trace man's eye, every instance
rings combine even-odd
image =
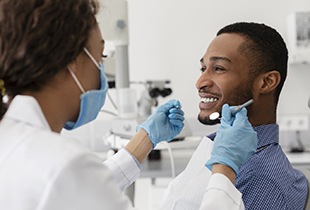
[[[109,55],[102,54],[102,58],[107,58],[108,56]]]
[[[200,70],[202,74],[206,69],[206,67],[201,67]]]
[[[213,69],[215,69],[215,71],[222,71],[226,70],[222,67],[217,66]]]

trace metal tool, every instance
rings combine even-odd
[[[241,105],[239,105],[235,107],[233,107],[235,108],[231,110],[231,114],[234,115],[238,112],[243,108],[246,107],[254,102],[253,98],[252,100],[251,98],[250,100]],[[209,118],[211,119],[209,120],[215,120],[219,118],[220,117],[220,113],[218,112],[212,112],[214,113],[210,114]]]

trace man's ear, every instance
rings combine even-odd
[[[279,84],[281,79],[281,76],[279,72],[274,70],[275,71],[270,71],[260,75],[258,78],[258,86],[257,88],[258,92],[265,94],[274,91]]]

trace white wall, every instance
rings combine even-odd
[[[123,19],[127,21],[127,9],[126,0],[100,0],[102,5],[98,18],[105,40],[118,40],[129,43],[130,81],[140,81],[162,79],[171,79],[172,96],[163,99],[159,102],[173,98],[181,100],[187,118],[195,135],[203,135],[216,128],[207,129],[196,120],[199,111],[198,106],[199,98],[195,87],[195,83],[200,74],[199,69],[199,60],[204,53],[209,43],[214,37],[217,31],[225,25],[238,21],[252,21],[266,23],[279,31],[287,39],[286,26],[286,20],[288,15],[296,11],[310,11],[310,0],[304,0],[221,0],[217,1],[201,0],[128,0],[128,7],[129,31],[117,28],[115,24],[117,19]],[[310,94],[310,65],[304,66],[291,66],[288,75],[281,97],[278,111],[280,116],[298,113],[309,115],[310,111],[307,106],[307,101]],[[97,120],[91,125],[82,128],[69,134],[86,142],[85,144],[96,150],[104,148],[102,137],[111,127],[110,120],[115,118],[102,112]],[[295,137],[292,131],[280,138],[288,142]],[[117,113],[107,98],[104,109]],[[310,129],[307,132],[303,131],[302,136],[305,141],[310,135]],[[115,100],[115,90],[109,90]]]
[[[286,38],[286,19],[289,14],[295,11],[310,11],[310,0],[255,0],[221,0],[217,1],[201,0],[128,0],[129,28],[130,78],[133,81],[143,81],[147,79],[170,79],[173,92],[172,97],[182,100],[181,101],[188,118],[196,118],[198,111],[198,99],[195,83],[200,74],[199,69],[199,60],[205,51],[209,43],[214,37],[217,31],[225,25],[238,21],[249,21],[262,22],[275,28]],[[298,70],[292,69],[287,80],[279,106],[279,114],[290,114],[297,110],[297,112],[309,113],[307,106],[307,100],[310,93],[310,67],[308,66]],[[296,106],[296,110],[291,108]]]

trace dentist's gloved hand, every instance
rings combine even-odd
[[[217,131],[216,136],[214,140],[214,146],[210,158],[205,165],[210,171],[213,164],[218,163],[226,165],[232,168],[237,175],[240,166],[256,151],[257,145],[257,133],[253,129],[247,118],[247,110],[244,108],[240,111],[234,116],[231,113],[231,109],[234,107],[229,107],[226,103],[222,108],[222,114],[221,123]]]
[[[176,107],[180,106],[180,102],[176,100],[171,100],[166,103],[157,108],[157,109],[145,122],[140,125],[138,125],[136,129],[137,131],[142,128],[147,132],[153,144],[155,148],[158,142],[165,141],[169,141],[171,140],[180,133],[184,126],[184,113],[181,109]]]

